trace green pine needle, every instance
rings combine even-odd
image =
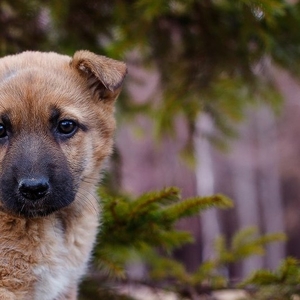
[[[190,198],[178,203],[172,205],[164,209],[165,218],[174,221],[182,218],[191,216],[195,215],[204,210],[214,207],[225,209],[233,207],[232,201],[226,197],[222,195],[213,195],[215,196],[203,197],[196,197]]]

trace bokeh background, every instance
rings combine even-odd
[[[24,0],[6,1],[0,0],[0,52],[2,56],[28,50],[53,51],[71,55],[78,49],[87,49],[96,53],[127,61],[128,71],[124,91],[118,101],[116,114],[118,122],[115,152],[110,165],[114,188],[135,195],[169,186],[176,186],[180,188],[184,197],[222,193],[233,199],[236,207],[227,211],[210,210],[198,216],[181,221],[177,227],[193,232],[195,243],[181,248],[174,253],[177,259],[183,261],[189,270],[193,271],[202,261],[214,255],[212,244],[214,239],[221,234],[229,237],[239,229],[255,225],[261,233],[284,232],[288,238],[286,242],[280,242],[267,246],[267,255],[253,257],[229,269],[231,278],[240,278],[259,268],[265,267],[274,269],[280,260],[287,256],[300,257],[300,83],[300,5],[298,1],[266,0],[98,0],[83,1],[79,0]],[[144,272],[143,266],[138,265],[131,268],[136,277]]]

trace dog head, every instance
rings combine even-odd
[[[54,53],[26,52],[0,59],[0,209],[11,214],[27,217],[37,217],[44,216],[67,206],[73,202],[80,186],[83,182],[93,185],[97,183],[102,162],[111,153],[112,145],[112,138],[115,126],[113,114],[114,110],[114,101],[118,96],[126,71],[126,64],[86,51],[77,51],[72,58]]]

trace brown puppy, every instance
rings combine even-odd
[[[77,51],[72,58],[54,53],[26,52],[0,59],[0,299],[52,300],[67,299],[76,299],[77,285],[86,269],[97,231],[99,210],[95,187],[99,180],[99,173],[105,158],[111,153],[115,123],[113,115],[114,109],[114,101],[118,95],[126,72],[126,64],[86,51]]]

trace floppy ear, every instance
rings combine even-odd
[[[123,81],[127,72],[127,68],[125,63],[112,59],[108,58],[104,56],[97,55],[91,52],[84,50],[76,51],[70,63],[70,66],[75,68],[82,76],[86,77],[89,88],[101,99],[106,100],[111,99],[115,99],[120,92]]]

